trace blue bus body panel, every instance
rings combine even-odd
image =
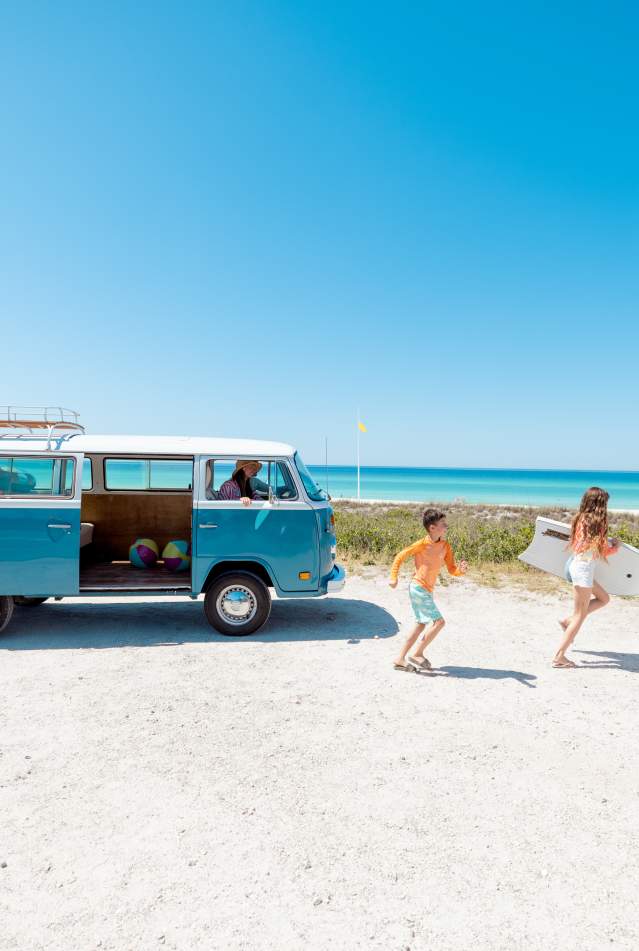
[[[269,572],[278,594],[285,596],[300,596],[317,594],[320,587],[318,529],[315,511],[309,507],[288,508],[277,505],[243,507],[200,508],[194,512],[193,537],[195,542],[192,569],[192,586],[195,593],[201,592],[211,569],[218,563],[224,561],[255,561]],[[310,578],[304,581],[299,578],[299,572],[310,572]],[[217,525],[206,529],[205,525]]]
[[[316,515],[318,520],[319,546],[320,574],[320,593],[325,594],[327,590],[327,586],[328,580],[332,577],[335,560],[334,556],[336,544],[336,539],[331,522],[332,510],[328,505],[324,508],[316,509]]]
[[[0,594],[40,597],[77,594],[79,589],[80,507],[62,507],[54,505],[39,507],[11,507],[10,500],[0,502]]]

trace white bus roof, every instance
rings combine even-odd
[[[112,454],[162,455],[195,455],[228,456],[238,459],[247,459],[273,456],[286,457],[292,456],[296,450],[291,446],[283,443],[249,439],[233,439],[209,437],[172,436],[98,435],[75,433],[66,435],[54,434],[51,439],[50,450],[57,452],[72,451],[105,455]],[[19,438],[8,436],[0,438],[0,453],[17,453],[31,450],[46,451],[48,440],[44,434],[24,435]]]

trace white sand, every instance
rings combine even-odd
[[[583,670],[554,671],[547,664],[558,640],[560,600],[453,583],[438,595],[449,623],[430,655],[441,671],[432,676],[395,673],[390,663],[409,616],[405,588],[390,592],[380,576],[351,579],[340,598],[275,604],[269,627],[251,639],[231,640],[210,632],[198,604],[180,601],[65,602],[16,611],[11,628],[2,637],[0,799],[0,949],[71,951],[95,949],[345,949],[599,950],[639,948],[637,726],[639,710],[639,603],[619,600],[589,622],[578,642]]]

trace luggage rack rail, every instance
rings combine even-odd
[[[79,423],[79,413],[74,410],[59,406],[22,406],[10,405],[0,405],[0,439],[25,439],[32,438],[41,439],[46,435],[47,439],[46,450],[51,449],[51,444],[55,434],[58,444],[58,449],[63,440],[75,434],[85,432],[84,426]]]

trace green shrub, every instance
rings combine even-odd
[[[537,515],[544,514],[569,523],[572,513],[564,510],[504,509],[497,507],[468,506],[454,504],[446,507],[449,528],[448,537],[458,560],[465,559],[472,565],[505,564],[516,562],[518,556],[529,544],[534,534],[534,526]],[[424,536],[424,531],[421,521],[422,506],[376,505],[334,502],[338,555],[352,562],[389,566],[396,553]],[[612,513],[610,531],[624,541],[639,547],[639,518],[629,515],[616,515]]]

